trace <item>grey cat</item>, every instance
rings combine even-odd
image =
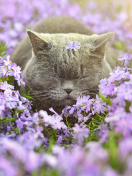
[[[51,17],[44,19],[32,28],[32,30],[27,30],[28,35],[19,44],[11,57],[11,60],[21,67],[24,71],[26,86],[21,88],[25,91],[32,89],[30,95],[35,99],[34,106],[37,110],[43,109],[48,111],[49,107],[53,107],[59,114],[66,105],[73,105],[76,101],[77,97],[85,95],[89,95],[94,98],[97,92],[98,94],[98,86],[101,79],[109,76],[109,73],[115,65],[113,58],[115,58],[114,52],[107,45],[106,47],[106,42],[113,36],[113,32],[100,35],[95,34],[82,23],[76,19],[66,16],[61,17]],[[66,50],[66,45],[70,42],[74,42],[77,41],[81,42],[80,49],[75,50],[71,49]]]

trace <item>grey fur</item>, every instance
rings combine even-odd
[[[109,72],[111,71],[115,64],[116,63],[110,59],[114,56],[114,52],[110,48],[106,46],[106,42],[113,36],[113,32],[100,35],[95,34],[89,29],[82,23],[73,18],[67,17],[51,17],[41,21],[41,22],[34,26],[32,30],[27,30],[28,36],[26,36],[18,46],[15,51],[11,58],[11,60],[21,66],[24,71],[25,78],[26,82],[26,86],[22,87],[23,91],[30,90],[32,87],[31,96],[36,99],[34,105],[37,110],[43,109],[48,110],[51,106],[59,113],[66,105],[70,105],[74,104],[76,99],[78,96],[89,95],[93,98],[98,91],[98,86],[101,79],[109,76]],[[81,42],[81,48],[75,51],[73,50],[66,50],[65,48],[68,42],[74,42],[77,41]]]

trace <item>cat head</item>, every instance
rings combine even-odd
[[[102,78],[108,77],[109,73],[111,70],[108,64],[105,59],[106,55],[105,49],[106,43],[113,35],[115,33],[107,33],[100,35],[96,35],[88,36],[80,34],[75,33],[63,34],[52,34],[42,33],[42,34],[28,30],[27,31],[32,47],[32,58],[28,62],[24,70],[24,72],[26,83],[26,88],[30,89],[32,88],[31,94],[38,102],[40,109],[44,109],[52,107],[55,109],[60,106],[71,105],[74,103],[78,96],[89,95],[92,97],[95,97],[95,95],[98,91],[98,87],[99,83]],[[66,49],[67,44],[70,42],[74,43],[75,41],[79,41],[81,47],[75,51],[76,50],[70,49]]]

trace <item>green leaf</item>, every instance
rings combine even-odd
[[[5,118],[1,120],[0,119],[0,123],[3,123],[11,121],[16,121],[17,119],[17,117],[11,118],[5,117],[7,118]]]
[[[111,131],[108,143],[108,149],[110,157],[110,163],[112,167],[112,168],[116,169],[118,164],[118,160],[117,155],[118,157],[118,152],[117,145],[114,138],[114,133],[112,132]]]
[[[54,170],[55,169],[51,169],[47,171],[45,170],[48,170],[44,167],[42,168],[41,169],[38,173],[38,171],[34,171],[32,172],[32,176],[59,176],[59,175],[58,171]]]
[[[7,48],[6,44],[2,41],[0,43],[0,55],[2,58],[5,54],[6,56],[6,53],[3,53]]]
[[[18,131],[18,134],[21,135],[21,133],[19,127],[17,127]]]
[[[29,96],[29,94],[32,89],[29,90],[23,93],[21,93],[21,97],[22,96],[28,99],[29,100],[35,100],[33,97]]]
[[[18,108],[14,108],[15,112],[15,116],[16,115],[24,112],[25,109],[21,110],[17,109]]]
[[[57,131],[55,129],[52,131],[52,135],[55,141],[57,140]]]
[[[51,153],[53,145],[57,144],[56,143],[56,141],[52,138],[50,138],[49,141],[49,147],[47,151],[47,153]]]
[[[125,109],[127,113],[130,113],[130,110],[129,109],[131,105],[131,102],[130,102],[126,100],[125,99],[126,104]]]
[[[59,176],[59,173],[55,170],[51,170],[53,171],[47,172],[42,174],[41,176]]]
[[[121,50],[125,49],[126,45],[125,47],[125,43],[122,42],[122,43],[118,41],[115,41],[113,45],[115,46],[113,47],[115,47],[120,50]]]
[[[3,53],[5,54],[0,54],[0,57],[2,57],[6,55],[8,53]]]
[[[107,104],[112,105],[112,103],[109,97],[108,98],[104,97],[104,96],[100,91],[99,96],[99,97],[103,99],[101,100],[107,103]],[[98,100],[99,100],[99,99],[98,98]]]
[[[80,107],[87,105],[85,104],[80,104],[82,105],[77,105]]]

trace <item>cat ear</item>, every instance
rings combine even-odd
[[[114,32],[109,32],[111,33],[106,33],[101,35],[97,35],[95,34],[91,36],[91,41],[92,45],[90,49],[91,53],[93,53],[93,51],[95,55],[97,55],[102,58],[103,55],[104,57],[105,52],[105,48],[106,42],[116,33]]]
[[[38,33],[27,29],[27,33],[28,35],[33,48],[34,54],[37,54],[38,51],[44,51],[49,49],[50,47],[48,46],[50,46],[47,40],[42,38],[40,34]]]

